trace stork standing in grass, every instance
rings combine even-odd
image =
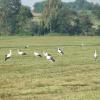
[[[63,55],[64,53],[59,47],[58,50],[57,50],[59,54]]]
[[[41,57],[43,56],[39,53],[35,51],[34,50],[34,55],[37,57]]]
[[[18,50],[18,54],[21,55],[28,55],[26,53],[20,50]]]
[[[10,58],[11,58],[12,53],[11,49],[9,53],[5,55],[5,61]]]
[[[97,51],[95,49],[94,54],[94,59],[96,62],[97,56]]]
[[[55,58],[54,60],[53,56],[51,56],[51,55],[47,53],[46,58],[48,61],[55,62]]]

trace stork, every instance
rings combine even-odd
[[[20,50],[18,50],[18,54],[21,55],[28,55],[26,53]]]
[[[5,61],[10,58],[11,58],[12,53],[11,49],[9,53],[5,55]]]
[[[59,48],[58,49],[58,53],[62,55],[65,53]]]
[[[43,56],[39,53],[35,51],[34,50],[34,55],[37,57],[41,57]]]
[[[95,49],[94,54],[94,59],[96,62],[97,57],[97,53]]]
[[[47,53],[46,58],[48,61],[55,62],[55,60],[51,55]]]

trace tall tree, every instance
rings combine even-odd
[[[94,7],[94,9],[92,11],[95,16],[98,16],[96,17],[100,19],[100,5],[96,4]]]
[[[47,31],[49,32],[60,33],[64,33],[72,35],[78,32],[79,34],[80,30],[79,28],[78,30],[79,26],[79,22],[80,21],[76,20],[77,14],[76,12],[67,8],[65,10],[65,6],[62,6],[61,0],[48,0],[48,1],[43,13],[43,19],[44,25]]]
[[[41,13],[43,10],[45,5],[45,1],[41,2],[38,2],[34,4],[34,12],[39,13]]]
[[[17,26],[16,28],[17,24],[16,26],[16,16],[18,13],[20,9],[21,3],[21,1],[19,0],[0,0],[0,10],[1,8],[2,12],[0,12],[2,16],[2,18],[1,18],[3,22],[2,25],[6,27],[5,28],[6,32],[8,32],[12,34],[14,34],[16,31]]]
[[[22,5],[20,8],[20,10],[17,16],[17,20],[18,22],[17,21],[18,29],[17,30],[18,34],[24,34],[22,33],[27,34],[29,32],[31,23],[31,20],[33,17],[32,13],[29,7],[25,6]]]
[[[80,25],[81,30],[84,35],[89,35],[88,34],[88,32],[91,32],[92,26],[93,24],[90,17],[85,13],[81,12],[79,15]],[[85,33],[86,33],[87,34],[85,34]]]
[[[58,23],[60,11],[62,7],[62,5],[61,0],[48,0],[45,7],[43,14],[43,19],[45,27],[45,29],[46,27],[48,31],[51,32],[56,32],[57,26],[58,28]]]

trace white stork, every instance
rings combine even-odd
[[[18,50],[18,54],[21,55],[28,55],[26,53],[20,50]]]
[[[39,53],[35,51],[34,50],[34,55],[37,57],[41,57],[43,56]]]
[[[59,54],[63,55],[64,53],[59,47],[58,50],[57,50]]]
[[[5,55],[5,61],[10,58],[11,58],[12,53],[11,49],[9,53]]]
[[[51,55],[47,53],[46,58],[48,61],[55,62],[55,60]]]
[[[96,62],[97,56],[97,51],[95,49],[94,54],[94,58]]]

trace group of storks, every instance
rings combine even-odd
[[[47,52],[43,52],[43,55],[48,61],[55,62],[55,60],[53,56]],[[10,57],[11,59],[12,54],[12,50],[10,50],[8,54],[5,55],[5,61],[7,61]],[[34,56],[38,57],[42,57],[42,56],[38,51],[34,51]],[[18,55],[26,55],[28,54],[20,50],[19,50],[17,51]],[[58,47],[57,52],[61,55],[65,54],[64,53],[63,50],[62,50],[59,48]],[[26,46],[25,47],[26,49]]]
[[[55,62],[55,60],[53,56],[47,52],[43,52],[43,55],[48,61]],[[12,50],[11,49],[9,53],[5,55],[5,61],[7,61],[10,57],[11,59],[12,54]],[[42,56],[38,51],[34,51],[34,56],[38,57],[42,57]],[[64,53],[62,49],[58,48],[57,47],[57,52],[61,55],[65,54]],[[26,55],[28,54],[20,50],[19,50],[17,51],[18,55]],[[97,51],[95,49],[93,56],[95,61],[96,61],[98,54],[97,56]],[[28,48],[30,46],[26,45],[25,48]],[[83,48],[83,43],[81,45]]]

